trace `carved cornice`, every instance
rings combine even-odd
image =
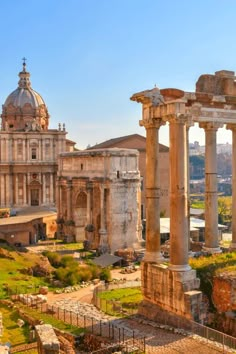
[[[224,105],[224,109],[216,108],[209,108],[203,107],[200,103],[196,103],[186,110],[189,112],[187,113],[191,115],[194,122],[212,122],[224,124],[231,123],[236,123],[236,110],[232,110],[230,105]]]
[[[160,92],[160,91],[156,86],[154,89],[142,91],[133,95],[130,99],[133,101],[135,101],[144,104],[148,104],[153,106],[156,107],[164,103],[164,99]]]

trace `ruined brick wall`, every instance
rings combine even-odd
[[[230,311],[235,311],[236,309],[236,273],[234,276],[231,274],[225,275],[227,274],[224,274],[214,277],[213,286],[212,299],[218,313],[220,313]]]

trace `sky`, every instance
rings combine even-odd
[[[194,91],[196,81],[201,74],[211,74],[222,69],[236,71],[236,28],[235,24],[236,4],[235,0],[99,0],[0,0],[1,19],[0,24],[1,51],[0,62],[0,101],[2,105],[8,95],[18,87],[18,74],[22,67],[22,58],[27,57],[27,69],[31,74],[32,88],[42,95],[50,114],[50,128],[57,128],[59,123],[65,123],[69,139],[76,141],[78,149],[83,149],[109,139],[136,133],[145,136],[145,129],[138,126],[142,111],[141,104],[130,101],[132,94],[156,86],[160,88],[174,87],[187,91]],[[198,141],[204,146],[204,130],[197,127],[190,128],[190,142]],[[218,143],[231,143],[231,132],[220,128],[217,138]],[[168,125],[160,129],[160,142],[169,146]]]

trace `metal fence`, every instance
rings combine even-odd
[[[29,307],[34,308],[41,313],[45,313],[52,316],[57,319],[76,327],[83,328],[85,332],[88,332],[103,337],[108,338],[121,345],[130,347],[131,344],[137,348],[141,352],[145,353],[145,337],[140,337],[136,335],[134,331],[129,331],[125,328],[115,323],[115,320],[109,321],[111,320],[98,320],[94,318],[85,315],[83,316],[78,313],[45,303],[34,303],[26,302],[25,305]]]
[[[128,316],[132,315],[137,314],[138,309],[137,305],[131,303],[129,304],[122,304],[121,302],[114,300],[107,300],[103,298],[99,297],[99,293],[106,291],[110,291],[115,289],[128,288],[140,287],[141,285],[141,281],[139,280],[134,280],[132,281],[123,281],[113,284],[115,283],[111,283],[103,284],[98,286],[94,289],[93,298],[93,304],[98,308],[104,312],[105,312],[111,315],[120,316]]]
[[[186,329],[190,332],[206,339],[210,342],[216,342],[222,345],[223,350],[228,347],[232,349],[236,350],[236,338],[201,324],[172,314],[171,313],[163,312],[163,315],[158,316],[158,322],[163,325],[170,326],[179,329]],[[99,293],[105,291],[122,288],[135,287],[141,286],[141,281],[127,281],[123,283],[105,285],[101,285],[95,288],[94,291],[93,301],[96,306],[103,311],[126,316],[136,314],[139,310],[136,308],[128,308],[117,301],[111,301],[99,298]]]

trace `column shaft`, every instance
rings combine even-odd
[[[163,121],[159,120],[155,123],[150,126],[146,125],[146,172],[147,170],[146,177],[146,250],[144,258],[144,261],[151,262],[155,262],[159,263],[163,261],[160,251],[160,187],[159,164],[159,128]]]
[[[232,131],[232,220],[231,224],[232,230],[232,239],[231,244],[230,246],[231,250],[236,250],[236,124],[228,124],[226,129],[231,129]]]
[[[191,269],[188,263],[188,255],[189,245],[188,238],[189,234],[188,229],[188,207],[187,184],[188,183],[187,176],[187,170],[186,165],[187,161],[186,126],[186,122],[184,118],[173,118],[170,122],[170,165],[171,169],[170,176],[170,191],[171,195],[170,216],[170,264],[169,268],[172,270],[183,271]]]
[[[67,220],[71,220],[72,218],[72,186],[71,181],[68,181],[67,190]]]
[[[15,177],[15,203],[17,207],[18,205],[18,197],[19,193],[18,186],[18,174],[16,174]]]
[[[217,161],[216,138],[217,129],[214,125],[206,123],[205,128],[205,249],[213,253],[220,251],[219,247],[218,234],[218,202],[217,179]]]

